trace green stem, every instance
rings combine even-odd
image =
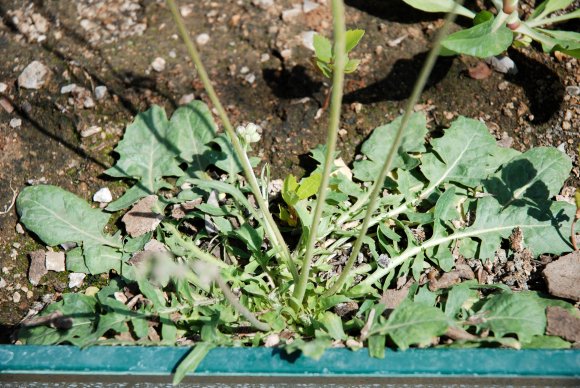
[[[580,17],[577,10],[573,12],[545,19],[541,18],[530,20],[525,22],[526,25],[531,28],[536,27],[553,24],[572,19]]]
[[[335,60],[333,74],[333,83],[331,89],[331,99],[329,120],[326,143],[327,146],[321,184],[317,195],[317,199],[311,226],[306,244],[306,251],[304,256],[299,280],[293,294],[294,300],[298,307],[302,302],[305,292],[310,272],[315,242],[317,241],[318,229],[319,224],[325,204],[329,183],[329,179],[334,160],[342,99],[344,79],[344,69],[346,62],[346,55],[345,50],[346,40],[344,8],[343,0],[332,0],[332,12],[333,18],[335,47],[334,45]]]
[[[370,286],[380,279],[385,276],[393,269],[400,265],[406,260],[415,256],[420,252],[452,241],[466,238],[477,237],[487,234],[495,234],[505,232],[511,232],[515,227],[520,227],[522,225],[514,224],[512,225],[506,225],[490,228],[458,232],[448,236],[432,239],[419,246],[408,249],[399,256],[391,260],[387,266],[376,270],[375,272],[359,284],[362,286]],[[545,228],[545,225],[537,224],[539,225],[529,225],[525,228]]]
[[[288,248],[270,212],[267,204],[262,195],[252,167],[243,151],[242,146],[226,113],[215,91],[195,46],[190,38],[174,0],[165,0],[171,12],[179,33],[186,46],[188,53],[195,65],[199,76],[210,99],[217,111],[232,144],[234,150],[243,168],[244,174],[264,218],[263,223],[266,232],[271,242],[277,249],[286,263],[295,281],[299,278],[296,267],[292,259]]]
[[[183,238],[177,227],[169,223],[163,223],[163,228],[177,239],[179,244],[183,247],[186,248],[192,252],[194,257],[201,260],[213,265],[217,266],[220,268],[229,268],[229,265],[220,260],[216,257],[204,251],[196,245],[193,241],[189,241]]]
[[[240,302],[230,289],[226,282],[222,278],[220,274],[218,273],[214,280],[228,301],[234,308],[237,311],[244,317],[257,329],[261,331],[268,331],[271,329],[268,324],[260,321],[244,306]]]
[[[554,39],[531,28],[527,22],[520,25],[514,32],[519,33],[526,35],[539,42],[550,47],[550,49],[554,47],[558,42]]]
[[[501,9],[493,22],[491,32],[494,33],[503,25],[505,24],[508,19],[510,15],[511,14],[504,13]]]
[[[393,161],[402,140],[404,132],[410,119],[413,109],[419,98],[427,81],[439,53],[442,41],[448,33],[451,24],[454,20],[456,16],[453,10],[446,17],[444,25],[438,33],[433,46],[416,82],[411,96],[407,104],[405,112],[395,137],[379,175],[373,185],[368,205],[363,222],[357,238],[355,242],[348,260],[343,269],[341,274],[336,282],[324,295],[329,296],[334,294],[340,290],[346,281],[362,247],[363,240],[368,230],[373,214],[376,209],[379,194],[382,190],[387,173],[390,171]]]

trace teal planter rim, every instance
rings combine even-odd
[[[204,376],[233,376],[240,375],[263,376],[316,376],[425,377],[433,376],[444,377],[476,376],[481,377],[580,377],[580,350],[520,350],[498,349],[410,349],[404,352],[387,350],[384,359],[369,358],[366,348],[356,352],[346,349],[329,349],[319,361],[297,354],[288,355],[276,348],[216,348],[209,353],[199,366],[195,373]],[[188,347],[96,346],[83,349],[71,346],[44,346],[0,345],[0,374],[76,374],[87,375],[96,374],[167,375],[172,373],[179,362],[189,351]]]

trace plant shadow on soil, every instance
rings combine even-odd
[[[282,70],[265,68],[262,72],[263,76],[266,83],[272,91],[275,96],[282,99],[297,99],[307,97],[312,97],[322,88],[322,82],[316,81],[309,76],[305,67],[300,65],[295,66],[289,70],[284,66],[282,61]]]
[[[367,104],[384,101],[400,101],[408,98],[411,94],[416,80],[427,57],[430,52],[424,52],[416,55],[411,59],[401,59],[396,62],[391,71],[386,77],[381,80],[362,88],[346,94],[343,99],[344,103],[348,103],[359,102],[363,104]],[[426,85],[425,90],[429,89],[440,82],[447,74],[452,65],[453,61],[453,57],[440,57],[437,61],[430,75]]]
[[[527,57],[516,49],[509,49],[509,57],[518,65],[518,73],[513,75],[509,74],[505,77],[508,81],[522,87],[529,102],[530,111],[534,116],[534,124],[542,124],[548,122],[560,109],[565,93],[565,88],[558,75],[553,71],[543,64],[534,59]],[[541,78],[537,76],[541,74]]]
[[[440,13],[432,13],[422,12],[414,8],[400,0],[345,0],[345,5],[356,8],[373,16],[389,21],[407,24],[412,24],[425,21],[434,21],[440,19]]]

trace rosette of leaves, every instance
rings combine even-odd
[[[32,186],[22,191],[16,203],[22,224],[50,247],[73,241],[79,246],[67,252],[67,269],[80,272],[118,274],[114,281],[94,294],[66,296],[41,314],[50,321],[50,325],[22,328],[20,339],[29,344],[73,343],[80,346],[97,343],[175,343],[195,339],[197,345],[179,373],[193,369],[212,347],[270,343],[282,333],[295,339],[287,348],[317,358],[337,341],[355,349],[367,344],[371,355],[380,357],[387,345],[396,347],[427,346],[457,327],[470,334],[456,346],[566,346],[563,340],[545,340],[545,299],[535,293],[516,293],[500,286],[491,287],[498,292],[479,293],[480,285],[466,282],[447,290],[431,291],[425,287],[410,289],[407,300],[386,316],[380,295],[400,278],[420,279],[428,267],[452,272],[458,257],[480,261],[491,260],[517,227],[523,233],[523,245],[536,256],[544,253],[559,254],[573,250],[568,236],[576,209],[571,203],[553,200],[572,169],[569,157],[554,148],[539,147],[523,153],[500,147],[482,122],[460,117],[440,136],[427,140],[427,118],[421,113],[412,114],[408,129],[399,148],[364,243],[365,249],[342,291],[326,296],[351,246],[367,205],[369,184],[386,157],[383,151],[392,141],[400,119],[376,129],[361,147],[362,157],[349,168],[339,164],[333,173],[322,217],[312,270],[303,305],[297,310],[291,307],[293,283],[288,267],[276,260],[276,252],[267,240],[257,211],[226,137],[220,134],[206,105],[198,101],[177,110],[169,121],[158,106],[138,116],[126,129],[113,175],[136,181],[137,188],[129,188],[120,202],[129,207],[144,193],[158,196],[156,215],[163,219],[157,227],[139,236],[129,236],[121,229],[114,234],[106,231],[112,210],[95,208],[77,196],[53,186]],[[279,203],[287,240],[295,242],[293,256],[298,259],[303,253],[321,176],[317,170],[300,180],[292,176],[285,180]],[[241,305],[265,323],[266,330],[245,336],[250,323],[240,311]],[[55,312],[68,319],[66,327],[49,320]],[[260,187],[267,199],[268,179],[264,173]],[[320,161],[324,152],[319,148],[312,151],[313,160]],[[127,294],[134,302],[122,302]],[[131,141],[138,142],[139,148],[130,146]],[[151,256],[148,268],[142,265]],[[223,283],[233,290],[229,295]]]

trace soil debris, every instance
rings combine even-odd
[[[547,265],[543,272],[548,288],[550,294],[559,297],[569,299],[576,301],[580,301],[580,287],[577,286],[580,284],[580,252],[575,252],[561,257],[557,260]]]
[[[477,65],[468,69],[468,73],[469,75],[472,79],[481,80],[489,78],[492,74],[492,72],[490,68],[486,63],[482,62],[478,62]]]
[[[7,13],[13,23],[21,34],[26,37],[28,42],[42,42],[48,39],[46,35],[50,27],[50,22],[39,13],[34,12],[34,7],[27,7],[23,10],[20,9],[16,10],[9,10]]]
[[[464,280],[471,280],[475,278],[475,275],[469,265],[465,264],[457,264],[456,269],[450,272],[445,273],[438,279],[432,277],[429,281],[429,289],[432,291],[448,288]]]
[[[208,43],[210,39],[209,35],[206,33],[201,33],[203,34],[199,34],[196,38],[196,43],[201,46],[202,46]]]
[[[143,14],[143,8],[140,1],[136,0],[106,0],[86,1],[77,1],[76,6],[81,28],[85,31],[91,44],[95,44],[101,42],[109,44],[133,36],[140,36],[146,31],[147,27],[146,19]]]

